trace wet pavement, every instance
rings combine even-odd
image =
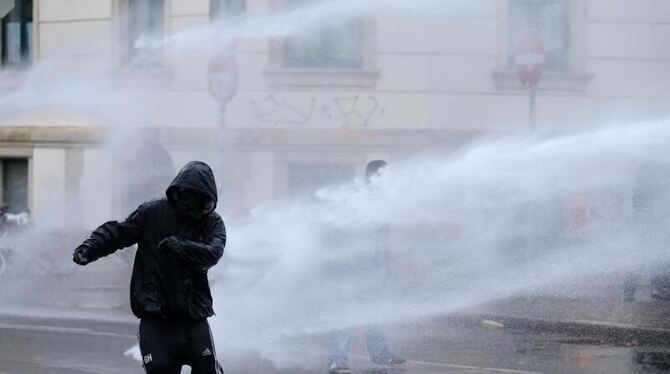
[[[661,341],[650,345],[641,345],[636,341],[626,341],[557,332],[545,333],[520,329],[488,329],[476,324],[466,324],[444,318],[437,318],[423,322],[384,327],[396,349],[409,360],[402,370],[391,371],[368,364],[362,331],[352,330],[354,337],[350,360],[354,373],[405,374],[420,373],[670,373],[670,342]],[[10,317],[0,317],[0,373],[37,373],[78,374],[82,373],[121,374],[143,373],[140,364],[122,354],[136,342],[137,325],[132,323],[63,320]],[[281,341],[285,356],[301,361],[300,366],[290,365],[279,368],[256,354],[230,355],[220,351],[227,373],[325,373],[327,350],[325,335],[314,335]]]

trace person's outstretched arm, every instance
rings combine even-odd
[[[159,248],[173,254],[177,260],[192,270],[205,272],[218,263],[224,252],[224,248],[226,243],[226,233],[223,221],[217,214],[213,217],[209,218],[203,234],[203,238],[202,242],[182,238],[175,236],[168,237],[159,243]]]
[[[144,222],[145,206],[141,205],[122,222],[114,221],[109,221],[103,224],[93,231],[90,237],[83,242],[74,252],[73,257],[73,261],[80,265],[85,265],[107,255],[114,253],[116,250],[128,247],[138,242],[143,232]]]

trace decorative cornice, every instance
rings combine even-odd
[[[163,143],[171,147],[190,147],[194,146],[217,147],[217,139],[223,139],[223,145],[236,148],[271,147],[269,148],[334,147],[355,148],[378,147],[411,148],[458,144],[476,138],[480,133],[475,131],[427,129],[400,130],[396,129],[273,129],[269,128],[237,129],[225,129],[221,137],[213,127],[165,127],[157,129]],[[32,147],[36,146],[55,147],[96,147],[103,144],[113,129],[95,126],[0,126],[0,145]]]
[[[265,70],[265,74],[269,87],[335,87],[372,88],[376,86],[380,73],[376,70],[346,69],[298,69],[277,68]]]
[[[593,75],[585,72],[545,72],[536,88],[541,91],[585,92],[587,87],[588,82],[592,79]],[[516,72],[512,71],[494,71],[493,76],[497,89],[506,91],[523,90],[528,90],[519,81]]]

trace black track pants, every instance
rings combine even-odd
[[[207,320],[187,321],[170,321],[151,319],[141,319],[139,333],[140,348],[145,371],[150,374],[179,374],[183,365],[191,366],[191,374],[224,374],[218,362],[210,329]]]

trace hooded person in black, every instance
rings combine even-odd
[[[124,222],[110,221],[100,226],[74,251],[73,262],[84,265],[134,244],[138,244],[132,275],[130,290],[131,310],[140,320],[139,340],[146,373],[179,373],[183,365],[191,366],[193,374],[210,373],[224,373],[217,361],[210,330],[206,319],[214,314],[207,273],[222,257],[226,240],[225,226],[221,217],[214,211],[218,200],[216,184],[211,168],[203,162],[193,161],[184,166],[166,190],[166,197],[142,203]]]

